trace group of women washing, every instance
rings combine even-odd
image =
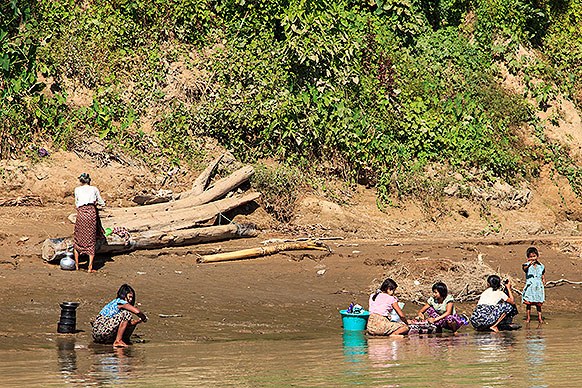
[[[503,285],[500,277],[496,275],[490,275],[487,279],[487,288],[480,296],[478,302],[469,319],[464,315],[456,313],[453,296],[449,295],[447,285],[439,281],[432,286],[432,295],[418,312],[417,317],[411,320],[407,319],[402,310],[395,295],[397,284],[393,279],[386,279],[377,292],[371,295],[369,301],[369,310],[370,314],[367,325],[367,332],[372,335],[401,335],[409,333],[410,325],[426,324],[435,325],[437,333],[446,328],[454,333],[469,323],[477,330],[498,332],[500,327],[509,327],[513,319],[518,313],[510,281],[505,281]],[[526,306],[526,322],[530,321],[531,306],[536,306],[539,322],[543,323],[541,308],[545,298],[545,266],[539,262],[539,253],[535,247],[529,247],[526,253],[527,261],[521,266],[526,276],[526,282],[522,295],[522,301]],[[393,311],[399,316],[398,320],[391,319]]]
[[[500,326],[509,325],[517,312],[510,282],[502,283],[498,275],[490,275],[487,280],[488,288],[481,294],[477,305],[470,318],[456,312],[453,297],[449,295],[447,285],[441,282],[435,283],[432,288],[432,295],[418,312],[417,317],[409,322],[398,303],[395,293],[397,285],[393,279],[386,279],[377,292],[370,296],[369,305],[370,316],[367,325],[368,333],[374,335],[402,335],[408,333],[410,324],[416,325],[424,323],[431,325],[438,331],[446,329],[454,333],[470,322],[476,330],[489,330],[497,332]],[[131,334],[138,323],[147,321],[147,317],[135,306],[135,291],[125,283],[119,290],[116,298],[103,307],[92,324],[92,335],[95,342],[102,343],[110,343],[118,347],[126,347]],[[74,252],[77,270],[79,266],[79,256],[84,254],[88,255],[88,272],[93,272],[93,263],[97,237],[104,233],[98,214],[97,205],[104,206],[105,204],[97,188],[90,185],[91,179],[88,174],[82,174],[79,178],[81,185],[75,189],[75,203],[77,210],[74,237]],[[526,274],[526,282],[521,301],[526,304],[526,323],[530,320],[531,306],[536,306],[540,323],[542,319],[541,307],[545,299],[544,289],[545,283],[545,266],[538,261],[539,255],[537,249],[531,246],[526,252],[527,262],[523,264],[522,268]],[[393,310],[401,318],[397,321],[390,320]],[[137,319],[133,318],[132,314],[136,315]]]

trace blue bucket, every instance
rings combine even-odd
[[[362,331],[366,329],[367,322],[369,317],[369,311],[362,310],[359,314],[348,313],[347,310],[341,310],[340,313],[342,317],[342,322],[344,330],[351,331]]]

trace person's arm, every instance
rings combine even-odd
[[[454,303],[451,301],[447,303],[447,307],[445,313],[441,315],[436,318],[428,318],[427,321],[431,323],[433,323],[442,319],[452,314],[453,307]]]
[[[105,207],[106,204],[105,203],[100,194],[99,190],[96,188],[95,187],[96,203],[97,204],[101,206],[101,207]]]
[[[392,305],[393,308],[396,312],[402,321],[403,322],[408,325],[408,321],[402,311],[399,305],[398,306],[398,302],[394,302]]]
[[[417,315],[418,318],[420,319],[424,319],[424,312],[430,307],[428,303],[425,303],[425,304],[419,311]]]
[[[544,286],[546,285],[545,272],[545,266],[543,267],[542,276],[542,282]]]
[[[522,263],[522,267],[523,271],[527,273],[529,268],[533,263],[533,261],[529,260],[527,260],[529,261],[523,264]]]
[[[508,295],[508,299],[505,301],[511,304],[515,305],[515,301],[511,290],[511,284],[508,280],[508,282],[505,286],[507,295]]]
[[[137,308],[129,303],[125,303],[125,304],[118,305],[118,308],[127,310],[135,314],[140,318],[142,322],[147,322],[147,316]]]

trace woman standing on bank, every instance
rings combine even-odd
[[[99,190],[95,187],[90,185],[91,179],[88,173],[83,173],[79,178],[81,185],[74,189],[75,203],[77,210],[77,214],[74,231],[74,255],[77,271],[79,268],[79,254],[85,254],[89,255],[88,273],[94,272],[93,267],[93,262],[95,255],[95,248],[98,233],[103,234],[102,228],[97,211],[96,205],[105,206],[105,203],[101,197]]]

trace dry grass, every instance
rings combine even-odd
[[[489,275],[496,274],[503,279],[510,279],[513,285],[515,280],[506,274],[500,273],[483,262],[481,253],[475,260],[467,261],[455,261],[448,259],[437,259],[423,258],[405,263],[396,262],[386,271],[386,277],[391,278],[398,283],[398,297],[404,300],[422,304],[432,295],[432,286],[435,282],[440,281],[446,284],[450,294],[454,297],[456,302],[462,303],[477,300],[486,287],[486,280]],[[375,279],[370,287],[371,292],[379,288],[384,279]]]

